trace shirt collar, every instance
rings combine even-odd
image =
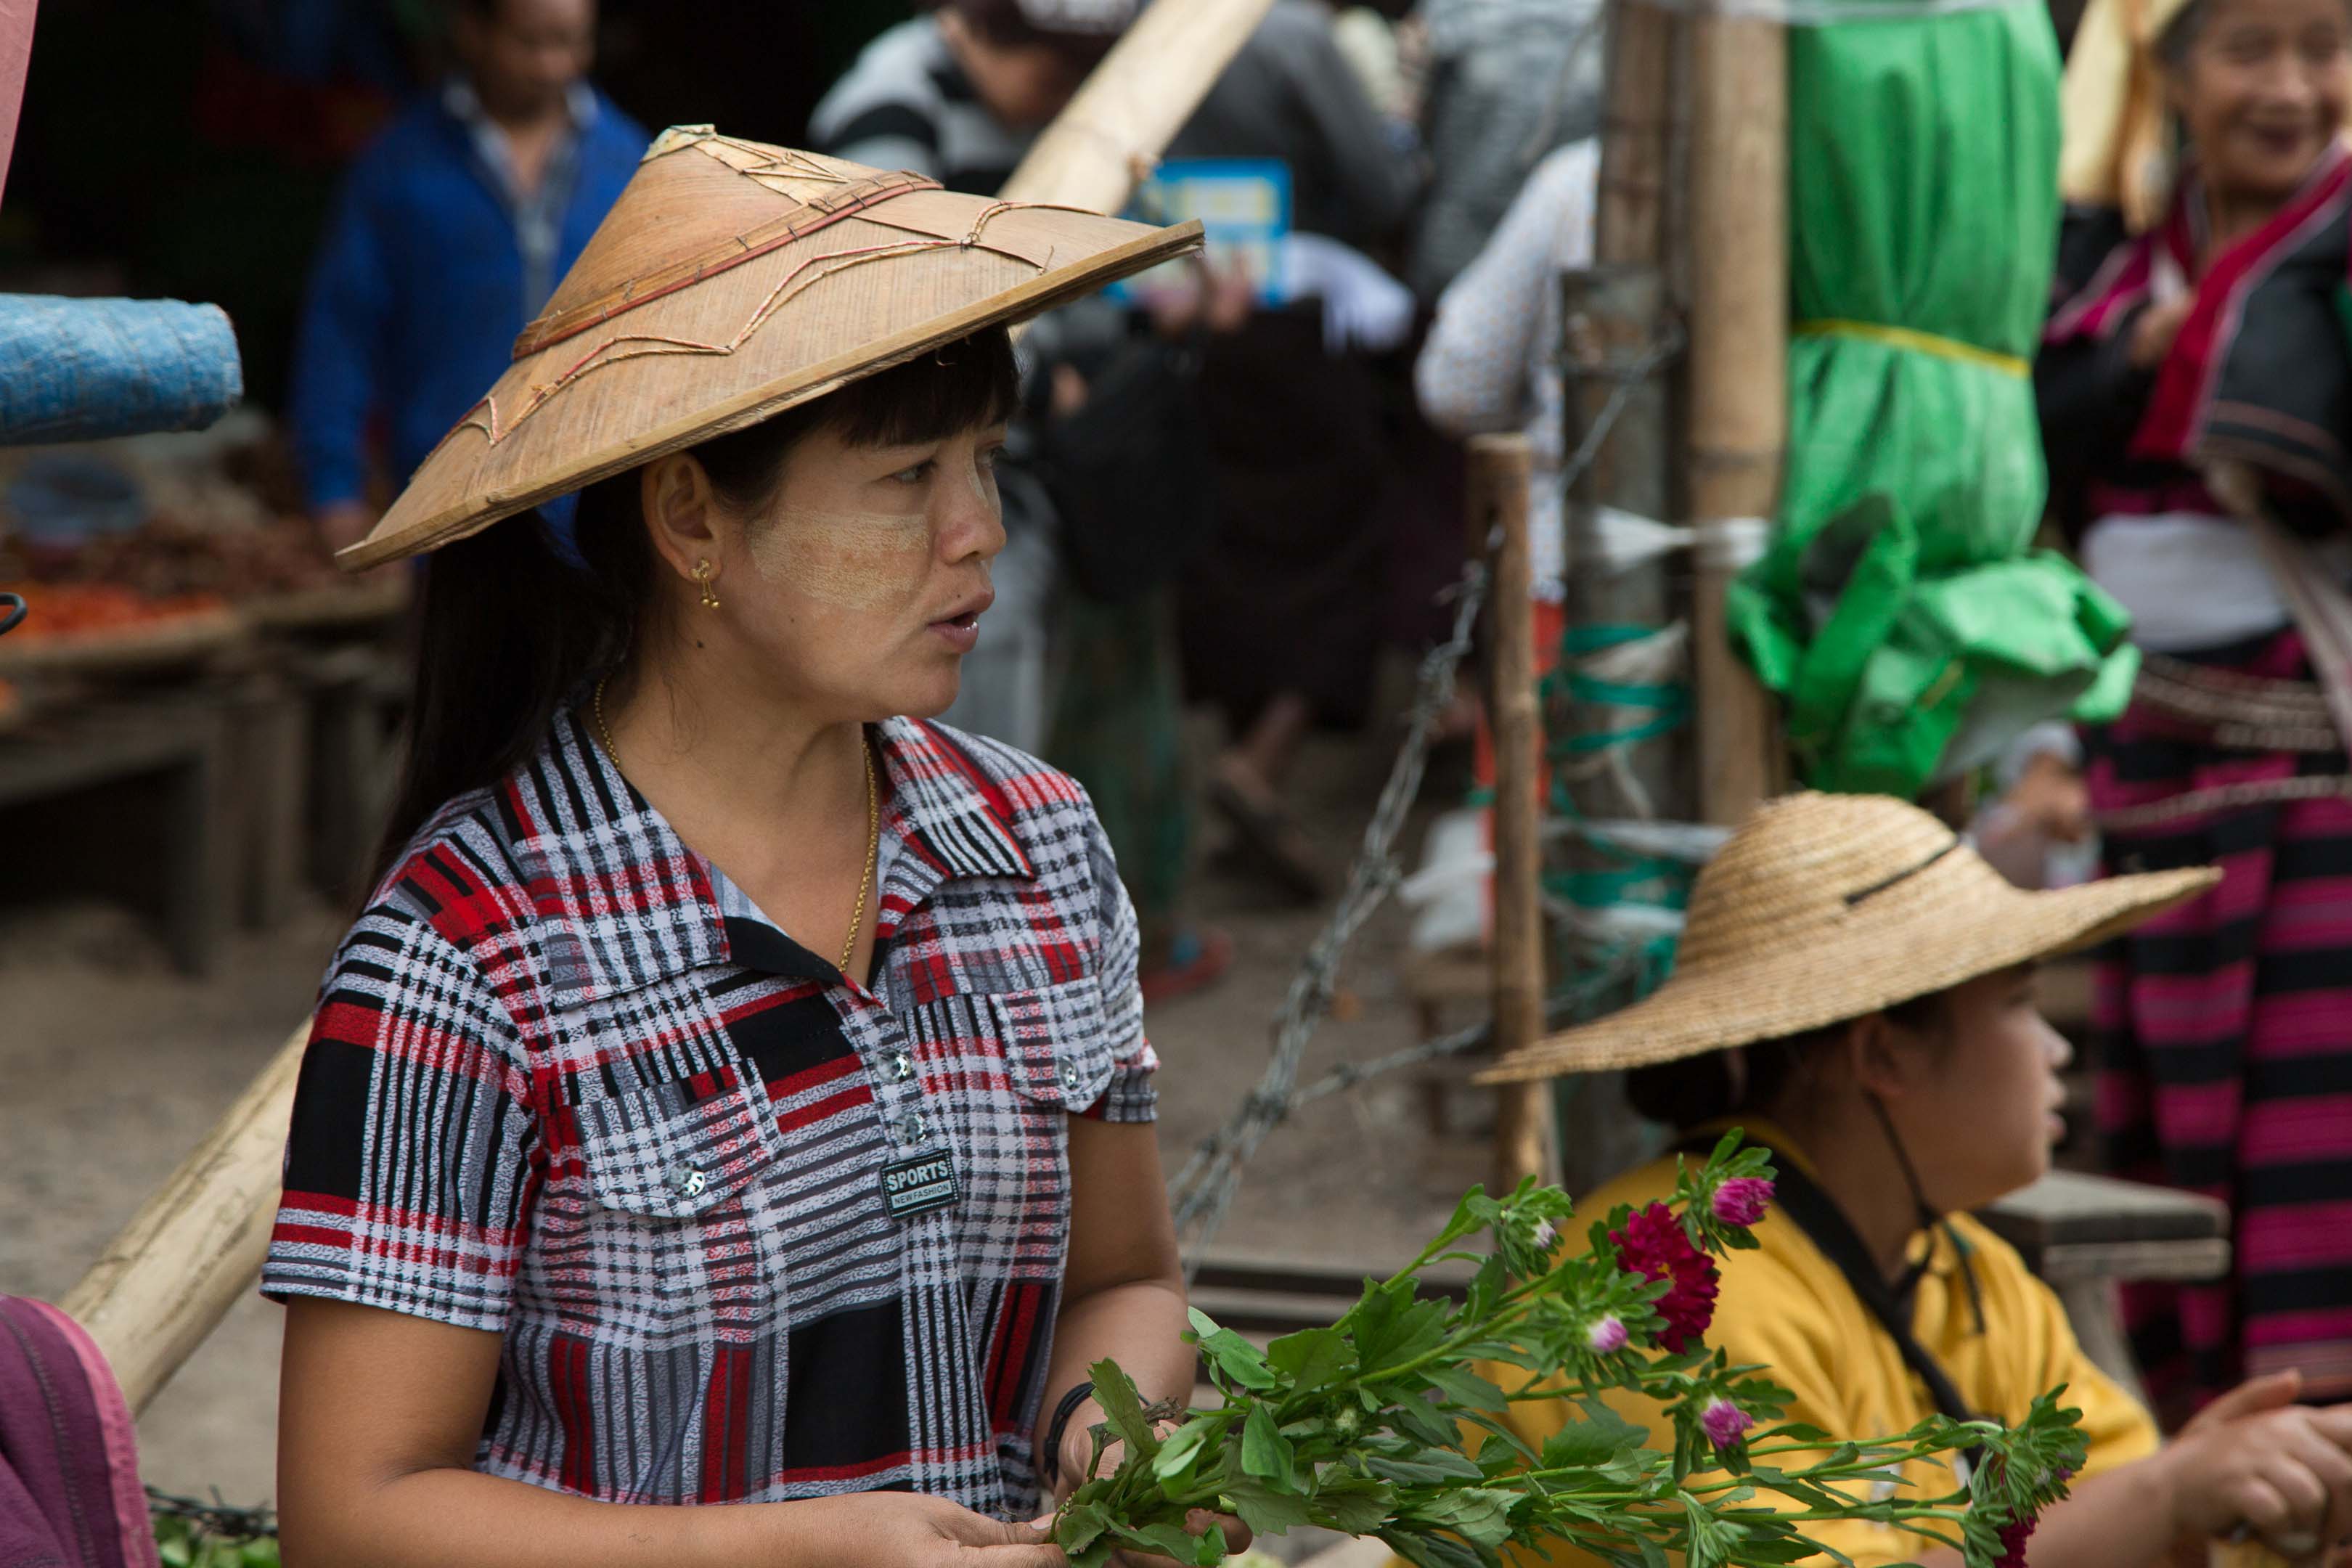
[[[734,962],[778,973],[802,973],[803,958],[751,951],[732,939],[751,922],[729,921],[708,865],[624,777],[576,709],[559,713],[541,752],[508,780],[505,794],[518,833],[516,850],[543,927],[557,991],[582,998],[615,994],[712,963]],[[890,796],[879,829],[894,840],[881,897],[884,936],[942,882],[956,877],[1034,879],[1035,871],[1012,827],[1021,781],[996,776],[952,733],[910,719],[892,719],[874,727]]]

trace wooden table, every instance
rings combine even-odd
[[[2093,1361],[2146,1403],[2116,1310],[2115,1287],[2131,1280],[2208,1280],[2227,1275],[2231,1262],[2228,1208],[2217,1201],[2166,1188],[2072,1171],[2054,1171],[2033,1185],[1997,1202],[1979,1216],[2021,1252],[2028,1265],[2058,1293],[2083,1346]]]
[[[11,853],[56,865],[61,857],[86,857],[92,879],[155,892],[164,936],[175,963],[189,973],[208,974],[217,960],[219,937],[233,920],[235,895],[226,863],[228,845],[222,819],[229,737],[223,706],[215,695],[178,692],[115,700],[32,721],[0,742],[0,808],[47,806],[100,786],[122,786],[120,806],[93,801],[90,820],[65,844],[46,837],[37,850],[23,838]]]

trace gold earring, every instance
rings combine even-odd
[[[714,610],[719,607],[720,602],[712,586],[711,579],[713,569],[710,562],[706,559],[698,561],[694,574],[700,586],[700,602],[704,607]]]

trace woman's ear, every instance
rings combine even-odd
[[[1864,1091],[1884,1101],[1899,1099],[1916,1085],[1918,1063],[1915,1053],[1905,1049],[1901,1033],[1883,1012],[1875,1012],[1849,1022],[1843,1048],[1854,1083]]]
[[[709,562],[718,552],[718,509],[708,472],[692,455],[681,452],[666,455],[644,467],[640,486],[641,508],[656,550],[683,577],[694,579],[698,563]]]

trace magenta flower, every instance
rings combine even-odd
[[[1703,1335],[1710,1323],[1720,1276],[1713,1259],[1692,1245],[1675,1214],[1662,1202],[1631,1213],[1622,1229],[1609,1232],[1609,1240],[1617,1249],[1621,1267],[1654,1281],[1669,1281],[1672,1288],[1654,1306],[1666,1324],[1658,1335],[1658,1343],[1671,1353],[1682,1353],[1692,1340]]]
[[[1719,1450],[1727,1450],[1737,1446],[1754,1425],[1753,1418],[1731,1401],[1718,1396],[1708,1403],[1702,1412],[1701,1424],[1710,1441]]]
[[[1610,1314],[1599,1320],[1590,1327],[1587,1336],[1588,1346],[1595,1354],[1607,1355],[1623,1348],[1629,1340],[1628,1331],[1621,1319]]]
[[[2000,1528],[1998,1532],[2003,1553],[1996,1563],[1996,1568],[2027,1568],[2026,1543],[2034,1531],[2037,1521],[2033,1515],[2029,1514]]]
[[[1712,1195],[1712,1210],[1716,1219],[1728,1226],[1751,1226],[1763,1217],[1774,1195],[1774,1184],[1770,1180],[1759,1177],[1736,1177],[1721,1182]]]

